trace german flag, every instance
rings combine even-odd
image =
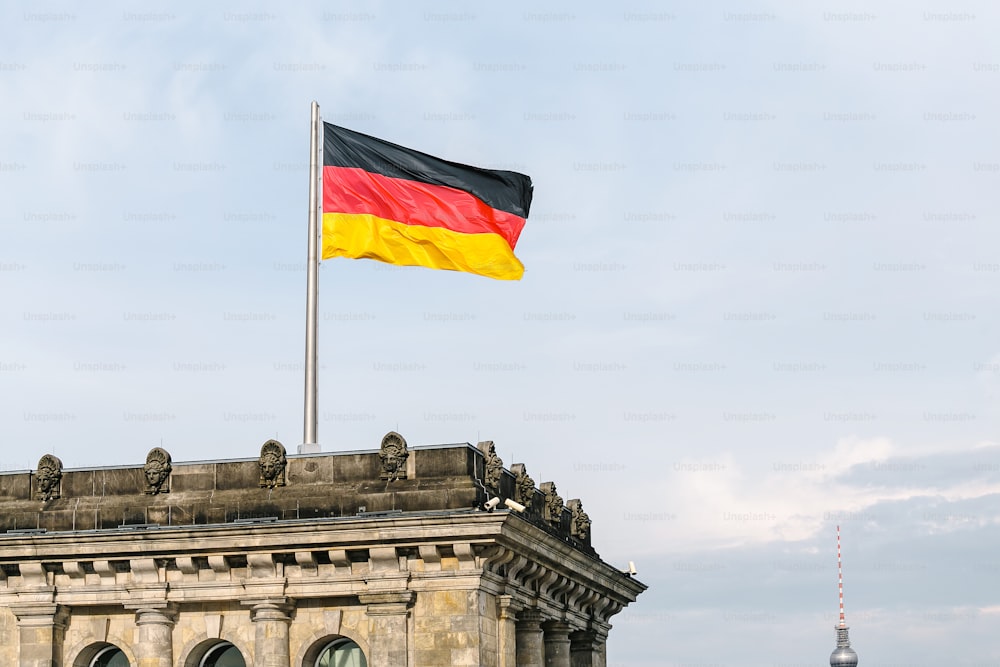
[[[483,169],[451,162],[324,122],[324,147],[322,201],[322,257],[372,258],[392,264],[462,271],[498,279],[515,280],[522,278],[524,268],[513,252],[528,213],[532,197],[531,178],[516,172]]]

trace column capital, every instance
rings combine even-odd
[[[571,643],[571,651],[575,652],[580,651],[592,651],[600,647],[606,642],[607,636],[601,635],[594,630],[573,631],[569,636]]]
[[[277,597],[275,598],[269,598],[253,600],[242,600],[240,604],[245,607],[249,607],[252,622],[272,621],[291,622],[291,614],[295,608],[294,600],[286,597]]]
[[[502,595],[497,597],[497,604],[498,616],[500,620],[518,621],[518,613],[522,609],[522,605],[516,602],[512,595]]]
[[[159,602],[141,603],[137,603],[133,602],[124,604],[125,609],[134,610],[136,619],[136,626],[153,624],[173,626],[176,621],[178,610],[176,603],[157,601]]]
[[[415,593],[411,591],[400,591],[396,592],[363,593],[358,596],[360,603],[368,606],[368,615],[383,615],[405,613],[413,603],[415,599]]]
[[[542,623],[545,619],[541,612],[536,608],[527,608],[520,611],[518,615],[518,627],[529,627],[533,629],[540,629]]]
[[[69,608],[53,603],[22,602],[9,604],[10,611],[16,616],[18,626],[25,627],[45,627],[49,626],[64,627],[70,614]]]
[[[565,621],[557,619],[554,619],[543,622],[542,627],[547,633],[554,634],[565,634],[567,638],[572,630],[572,627]]]
[[[599,641],[598,633],[590,628],[586,630],[576,630],[571,632],[570,637],[572,641],[583,643],[590,641]]]

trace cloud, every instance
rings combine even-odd
[[[838,441],[829,454],[781,461],[750,467],[732,452],[712,458],[682,457],[665,467],[662,486],[642,485],[618,496],[617,508],[633,522],[611,523],[612,543],[637,525],[657,536],[646,549],[631,552],[648,556],[659,551],[659,543],[673,544],[672,552],[685,553],[766,543],[801,543],[829,530],[836,523],[882,526],[898,530],[901,525],[919,534],[954,531],[973,526],[985,527],[1000,521],[1000,513],[989,509],[1000,491],[1000,447],[984,447],[967,451],[948,450],[919,456],[893,456],[901,448],[887,438],[863,439],[849,436]],[[657,498],[654,504],[642,504],[642,498]]]

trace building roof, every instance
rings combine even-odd
[[[518,517],[560,538],[580,552],[596,558],[590,539],[590,521],[577,498],[565,504],[551,481],[536,487],[523,463],[504,468],[490,441],[474,446],[464,443],[409,448],[401,435],[389,433],[378,450],[288,455],[281,444],[271,439],[262,445],[260,457],[175,463],[161,447],[150,450],[146,464],[64,469],[56,456],[44,455],[37,470],[0,473],[0,535],[52,532],[188,528],[251,522],[294,522],[401,515],[439,516],[443,513],[482,511],[508,512],[509,507],[528,506]],[[274,462],[274,471],[267,467],[268,459]]]
[[[469,574],[469,584],[515,594],[524,603],[574,620],[578,627],[604,623],[647,587],[599,558],[590,543],[590,522],[578,498],[564,503],[553,482],[533,483],[523,463],[504,468],[491,442],[409,448],[400,434],[388,433],[377,451],[287,455],[279,442],[265,441],[258,458],[175,463],[161,447],[149,451],[146,464],[64,470],[55,456],[44,455],[36,470],[0,474],[0,601],[59,583],[53,593],[58,604],[100,604],[117,598],[119,587],[154,586],[157,597],[224,599],[252,583],[271,585],[284,575],[280,594],[295,597],[374,595],[382,583],[406,577],[412,590],[437,586],[443,572],[456,581]]]

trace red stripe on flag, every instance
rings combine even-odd
[[[474,234],[491,233],[502,236],[513,250],[525,223],[523,218],[491,207],[469,193],[452,188],[374,174],[358,168],[334,167],[323,167],[323,213],[369,214],[411,225],[446,228],[456,232]]]

